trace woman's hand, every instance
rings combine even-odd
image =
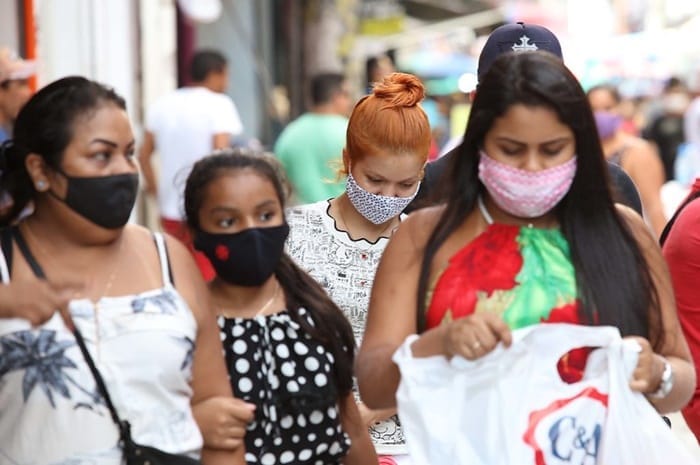
[[[512,339],[511,331],[503,320],[498,316],[492,313],[474,313],[474,314],[455,320],[446,325],[443,341],[444,354],[449,357],[459,355],[469,360],[475,360],[491,352],[500,341],[507,347],[511,345]]]
[[[639,353],[637,365],[634,371],[629,385],[632,390],[647,394],[653,393],[657,391],[660,385],[665,365],[663,356],[654,353],[648,340],[644,338],[636,336],[631,336],[624,339],[634,340],[641,346],[641,352]]]
[[[33,326],[37,326],[49,320],[57,310],[65,315],[69,301],[79,286],[57,285],[44,280],[33,279],[26,281],[13,281],[9,284],[0,286],[0,318],[21,318],[29,321]]]
[[[247,425],[254,418],[255,405],[236,398],[219,396],[207,399],[197,404],[192,407],[193,414],[202,434],[205,446],[216,449],[234,450],[243,444]]]

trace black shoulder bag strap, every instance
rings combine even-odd
[[[17,227],[13,225],[12,229],[12,233],[15,241],[20,251],[27,262],[31,268],[33,272],[37,278],[45,280],[46,276],[43,270],[31,252],[23,236]]]
[[[97,388],[104,400],[110,412],[112,419],[119,429],[121,439],[123,443],[128,443],[131,438],[130,425],[127,421],[123,421],[120,419],[109,394],[103,379],[92,358],[87,348],[83,336],[74,324],[73,326],[73,332],[80,350],[89,368],[96,383]]]

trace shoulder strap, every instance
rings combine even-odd
[[[129,422],[125,420],[121,420],[113,403],[110,396],[105,383],[87,348],[83,337],[77,326],[73,325],[73,331],[76,341],[85,361],[88,366],[97,386],[98,391],[103,398],[110,413],[111,418],[118,428],[119,432],[120,440],[123,445],[131,444],[132,442],[130,426]]]
[[[13,238],[17,244],[20,251],[31,268],[37,278],[46,279],[46,276],[43,270],[31,252],[24,238],[18,228],[16,226],[12,228]]]
[[[0,256],[0,278],[2,279],[2,283],[7,284],[10,282],[10,277],[12,266],[13,253],[12,232],[10,228],[3,228],[0,234],[0,247],[1,251]]]
[[[660,236],[659,241],[660,245],[663,246],[672,228],[681,212],[692,202],[698,198],[700,198],[700,190],[698,190],[690,193],[677,209],[670,220],[666,224]]]
[[[74,328],[74,333],[77,343],[85,361],[89,368],[96,383],[99,392],[105,401],[113,420],[119,427],[121,432],[122,423],[114,406],[103,379],[92,358],[86,346],[83,336],[76,326]]]
[[[174,285],[174,281],[171,269],[170,261],[164,237],[161,233],[155,232],[154,231],[153,236],[158,252],[161,267],[163,284],[169,284]]]

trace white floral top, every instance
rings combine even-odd
[[[320,284],[332,299],[346,315],[352,326],[356,342],[359,348],[364,333],[371,290],[375,274],[383,252],[388,242],[388,238],[380,238],[374,243],[364,240],[354,240],[344,231],[339,231],[332,216],[328,212],[331,203],[327,200],[311,204],[293,207],[287,210],[287,220],[290,226],[290,233],[286,244],[289,255]],[[395,455],[407,453],[404,437],[398,418],[395,416],[388,420],[377,423],[369,431],[378,453]]]
[[[156,240],[163,270],[164,287],[139,294],[104,298],[98,302],[99,314],[89,300],[75,300],[68,304],[74,323],[81,331],[120,416],[131,423],[133,437],[136,442],[157,447],[170,452],[198,456],[202,445],[201,435],[191,413],[191,366],[197,327],[193,314],[170,282],[162,235],[158,235]],[[121,465],[122,453],[118,445],[118,433],[74,338],[57,313],[50,320],[35,329],[24,319],[0,319],[0,465]],[[10,281],[4,256],[0,252],[0,272],[3,284]]]

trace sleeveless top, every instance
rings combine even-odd
[[[322,344],[311,337],[292,317],[287,310],[274,314],[257,316],[253,318],[228,318],[220,316],[218,320],[234,396],[256,405],[254,420],[248,425],[245,438],[247,464],[321,464],[326,465],[341,464],[350,446],[350,440],[341,425],[337,391],[334,380],[334,357]],[[307,310],[300,308],[299,315],[307,325],[314,326],[313,320]]]
[[[318,282],[350,321],[357,346],[360,346],[364,334],[371,290],[378,265],[389,239],[381,236],[376,242],[370,242],[364,239],[356,240],[351,239],[347,232],[338,230],[334,218],[329,215],[330,202],[326,200],[311,204],[293,207],[287,210],[287,220],[290,227],[290,234],[286,243],[287,251],[297,264]],[[394,415],[389,419],[375,423],[369,430],[372,441],[378,454],[404,454],[408,453],[402,428],[398,417]]]
[[[164,240],[160,234],[154,234],[162,271],[163,287],[133,295],[100,298],[96,308],[89,299],[72,300],[68,306],[73,321],[83,334],[87,347],[103,377],[119,415],[131,423],[134,441],[170,452],[198,456],[202,445],[202,438],[190,410],[192,358],[198,326],[188,306],[173,286]],[[56,313],[48,321],[34,328],[24,319],[0,319],[0,464],[19,465],[69,464],[121,465],[122,453],[118,443],[118,432],[71,332],[64,324],[60,314]],[[0,274],[4,285],[10,282],[10,274],[5,255],[0,253]]]
[[[501,316],[512,330],[537,323],[565,323],[580,324],[579,309],[575,271],[571,261],[568,242],[559,229],[546,229],[493,223],[485,209],[480,205],[483,214],[489,224],[486,230],[454,254],[436,280],[427,297],[429,303],[425,316],[426,330],[442,323],[478,312],[491,312]],[[580,379],[588,351],[575,349],[559,362],[559,370],[563,379],[573,381]]]

